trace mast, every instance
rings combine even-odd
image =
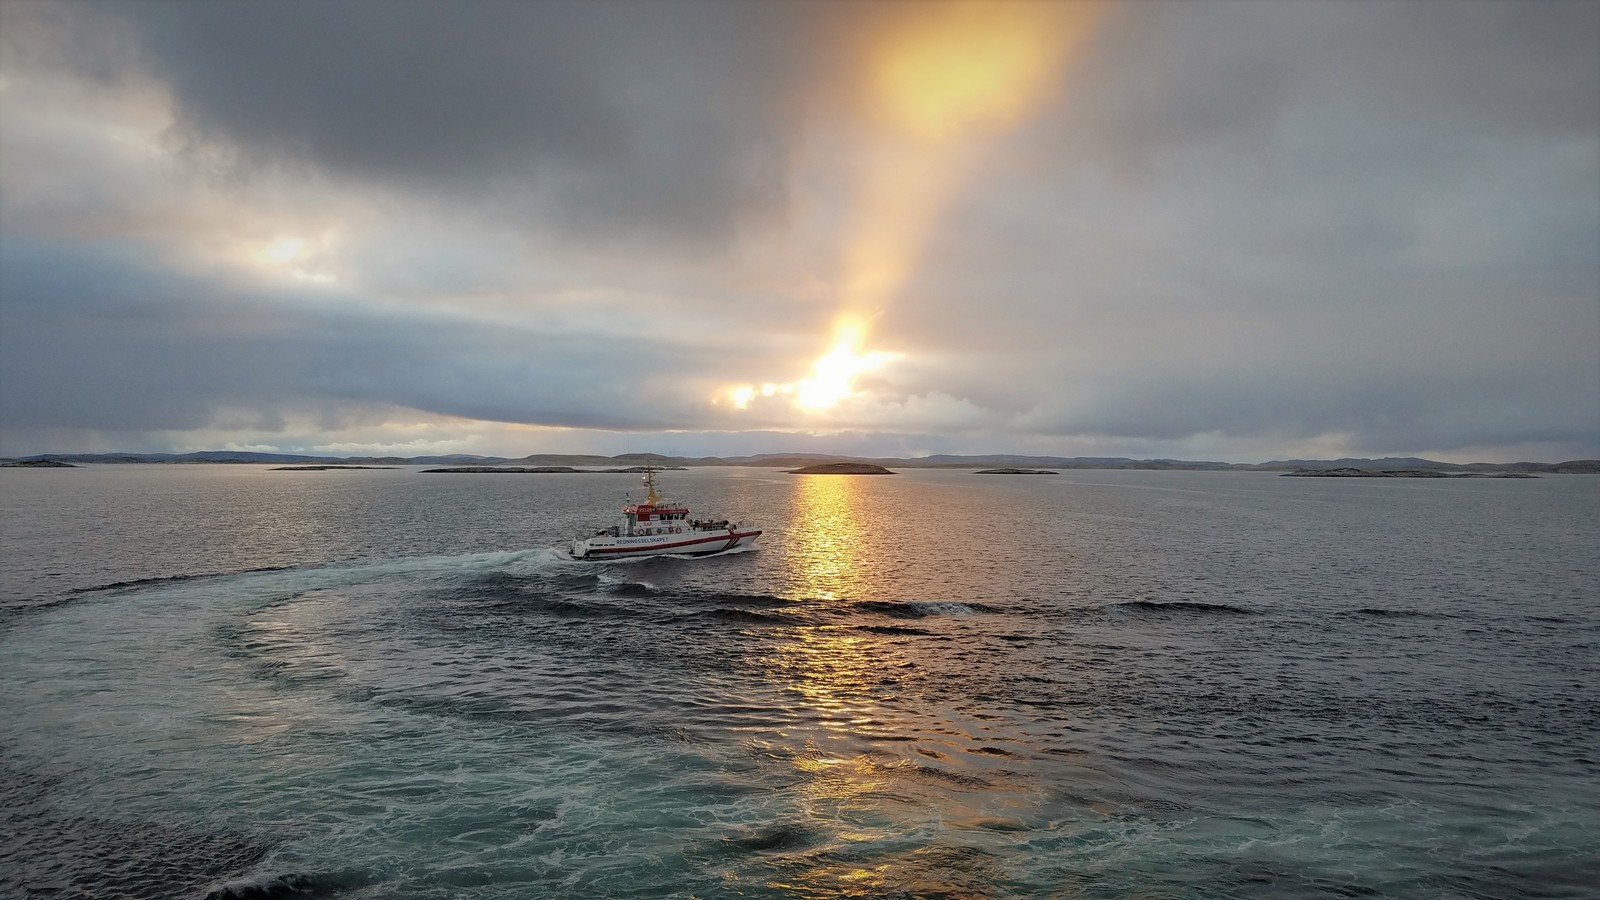
[[[656,470],[654,466],[646,465],[643,482],[647,489],[647,494],[646,503],[652,506],[657,505],[661,500],[656,491],[653,476]]]

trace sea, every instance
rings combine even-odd
[[[566,541],[613,523],[640,478],[626,474],[434,474],[415,468],[283,472],[254,465],[104,465],[0,471],[0,897],[259,898],[1003,898],[1595,897],[1600,887],[1600,476],[1556,475],[1520,480],[1287,478],[1268,472],[1072,471],[1025,477],[910,468],[892,476],[802,476],[760,468],[700,468],[659,475],[664,493],[705,516],[763,527],[756,549],[708,557],[582,563],[563,557]]]

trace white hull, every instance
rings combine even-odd
[[[686,530],[685,531],[637,536],[620,536],[602,535],[574,540],[569,551],[574,558],[591,560],[671,555],[686,555],[701,556],[724,552],[753,543],[762,532],[756,529]]]

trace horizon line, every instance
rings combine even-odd
[[[635,450],[619,454],[530,452],[519,456],[460,453],[438,453],[407,456],[377,453],[344,455],[247,450],[203,450],[195,451],[160,451],[56,452],[0,456],[2,462],[54,461],[110,462],[121,459],[132,463],[158,463],[162,461],[183,461],[195,463],[240,464],[286,460],[324,461],[331,460],[355,461],[374,460],[423,465],[445,460],[497,460],[509,463],[537,458],[556,459],[589,459],[610,461],[647,457],[680,463],[737,466],[764,459],[783,466],[798,460],[837,460],[900,464],[911,467],[936,467],[941,464],[960,468],[964,460],[979,464],[1000,460],[1025,461],[1059,465],[1093,463],[1115,464],[1174,465],[1200,467],[1254,468],[1299,463],[1319,464],[1407,462],[1439,467],[1546,467],[1587,463],[1600,468],[1600,459],[1575,459],[1550,462],[1526,460],[1507,462],[1446,462],[1418,456],[1403,456],[1314,458],[1306,457],[1277,458],[1258,462],[1160,457],[1094,456],[1068,456],[1006,452],[967,454],[940,453],[909,457],[850,455],[800,451],[788,451],[722,456],[714,454],[687,455]]]

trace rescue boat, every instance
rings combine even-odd
[[[595,560],[666,555],[706,556],[750,545],[762,534],[761,530],[725,520],[701,520],[689,518],[690,510],[684,505],[664,499],[657,493],[654,477],[655,467],[647,467],[643,479],[647,494],[645,502],[624,506],[622,519],[617,525],[599,530],[592,535],[571,541],[570,554],[574,559]]]

